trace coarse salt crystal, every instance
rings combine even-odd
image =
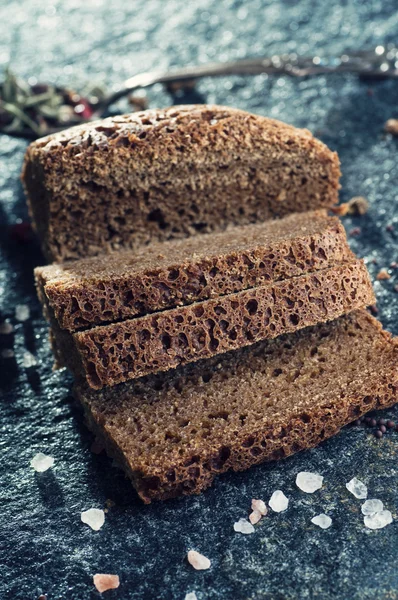
[[[185,599],[186,600],[198,600],[197,597],[196,593],[194,591],[186,594]]]
[[[367,497],[368,492],[367,488],[365,484],[355,477],[349,481],[346,485],[347,490],[353,494],[357,499],[366,499]]]
[[[30,462],[30,466],[37,472],[45,472],[54,465],[54,458],[50,456],[46,455],[42,453],[38,453],[32,458]]]
[[[6,359],[9,358],[13,358],[15,355],[14,351],[11,349],[3,349],[1,352],[1,356]]]
[[[108,590],[118,588],[120,584],[119,576],[110,574],[95,574],[93,577],[93,581],[94,585],[99,593],[102,593]]]
[[[379,512],[383,511],[383,504],[381,500],[377,499],[368,499],[363,503],[361,507],[361,511],[363,515],[367,515],[369,516]]]
[[[306,493],[313,493],[322,487],[323,481],[323,476],[319,475],[315,473],[307,472],[299,472],[296,477],[296,484],[299,488],[301,490]]]
[[[267,514],[267,508],[264,501],[262,500],[256,499],[252,499],[251,506],[251,507],[253,511],[257,511],[263,516]]]
[[[281,490],[277,490],[273,492],[273,493],[268,503],[271,509],[275,512],[282,512],[288,508],[289,501],[288,499]]]
[[[30,368],[37,365],[37,360],[33,354],[28,351],[25,351],[23,355],[22,362],[22,366],[25,368]]]
[[[105,519],[105,512],[101,509],[91,508],[81,513],[81,521],[95,531],[97,531],[104,525]]]
[[[6,321],[0,324],[0,334],[7,335],[11,334],[13,331],[14,330],[12,324]]]
[[[188,562],[192,565],[195,570],[205,570],[209,569],[211,565],[211,561],[206,557],[198,552],[194,550],[189,550],[187,556]]]
[[[364,515],[364,523],[367,528],[374,530],[383,528],[389,524],[393,521],[391,512],[388,510],[382,510],[382,511],[375,513],[371,515]]]
[[[243,518],[240,518],[239,521],[235,522],[233,527],[235,532],[238,532],[244,534],[251,534],[255,532],[255,530],[253,526],[250,522]]]
[[[249,520],[252,525],[254,525],[260,521],[263,515],[257,510],[254,510],[249,516]]]
[[[30,311],[29,306],[25,305],[16,305],[15,312],[15,317],[17,321],[23,322],[28,320],[30,316]]]
[[[316,525],[323,529],[326,529],[330,527],[332,523],[332,519],[328,516],[322,513],[316,516],[311,519],[311,522]]]

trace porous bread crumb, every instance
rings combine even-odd
[[[388,133],[389,133],[395,136],[398,136],[398,119],[388,119],[385,124],[384,126],[384,130]]]
[[[187,556],[188,562],[192,565],[195,570],[205,570],[209,569],[211,565],[211,561],[206,557],[198,552],[194,550],[188,550]]]
[[[387,270],[385,269],[381,269],[377,275],[376,278],[378,281],[387,280],[391,278],[391,277]]]
[[[120,584],[119,576],[111,574],[95,574],[93,577],[93,581],[94,585],[99,593],[102,593],[108,590],[118,588]]]
[[[348,205],[348,214],[353,215],[358,215],[362,216],[368,212],[369,208],[369,203],[367,199],[361,196],[355,196],[349,200]]]

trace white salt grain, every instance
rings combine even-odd
[[[375,513],[371,515],[364,515],[364,523],[367,528],[374,530],[383,528],[389,524],[393,521],[391,512],[388,510],[382,510],[382,511]]]
[[[296,484],[299,488],[301,490],[306,493],[313,493],[322,487],[323,481],[323,476],[319,475],[315,473],[307,472],[299,472],[296,477]]]
[[[347,490],[353,494],[357,499],[366,499],[367,497],[368,492],[367,488],[365,484],[355,477],[349,481],[346,485]]]
[[[81,521],[95,531],[97,531],[104,525],[105,519],[105,512],[101,509],[91,508],[81,513]]]
[[[54,458],[50,456],[46,455],[42,453],[39,453],[34,456],[30,462],[30,466],[37,472],[45,472],[54,465]]]
[[[195,592],[194,591],[186,594],[185,599],[186,600],[198,600]]]
[[[7,322],[4,322],[0,324],[0,334],[4,335],[8,335],[12,333],[14,329],[11,323]]]
[[[254,525],[258,523],[261,519],[263,515],[257,510],[254,510],[249,516],[249,520],[252,525]]]
[[[272,495],[268,503],[271,509],[275,512],[281,512],[287,509],[289,502],[288,498],[287,498],[281,490],[276,490]]]
[[[25,305],[16,305],[15,312],[15,317],[17,321],[23,322],[28,320],[30,316],[30,311],[29,306]]]
[[[118,588],[120,584],[119,576],[110,574],[95,574],[93,577],[93,581],[94,585],[99,593],[102,593],[108,590]]]
[[[23,355],[22,362],[22,366],[25,368],[30,368],[37,365],[37,360],[33,354],[28,351],[25,351]]]
[[[11,349],[3,349],[1,353],[2,358],[6,358],[5,359],[9,358],[13,358],[15,355],[13,350]]]
[[[255,532],[255,530],[253,526],[250,522],[243,518],[240,518],[239,521],[235,522],[233,528],[234,526],[234,531],[237,532],[244,534],[251,534]]]
[[[194,550],[189,550],[187,556],[188,562],[192,565],[195,570],[205,570],[209,569],[211,565],[211,561],[206,557],[198,552]]]
[[[332,519],[328,516],[322,513],[316,516],[311,519],[311,522],[316,525],[323,529],[326,529],[330,527],[332,523]]]
[[[366,516],[366,515],[369,516],[379,512],[383,511],[383,504],[381,500],[377,499],[368,499],[362,504],[361,509],[362,514]]]
[[[267,514],[267,508],[264,501],[262,500],[256,499],[252,499],[251,506],[251,507],[253,511],[257,511],[263,516]]]

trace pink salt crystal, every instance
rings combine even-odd
[[[192,565],[195,570],[206,570],[210,568],[211,564],[210,560],[206,557],[198,552],[194,550],[189,550],[187,556],[188,562]]]
[[[252,498],[251,507],[253,511],[257,511],[263,516],[267,514],[267,508],[263,500],[253,499]]]
[[[249,520],[252,525],[256,524],[257,523],[261,520],[262,516],[262,514],[257,510],[253,510],[253,511],[249,516]]]
[[[118,588],[120,584],[119,576],[110,574],[94,574],[93,579],[94,585],[100,594],[108,590]]]

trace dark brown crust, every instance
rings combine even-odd
[[[44,253],[49,260],[60,261],[93,255],[126,247],[135,249],[154,241],[188,237],[193,234],[223,230],[229,225],[240,225],[318,208],[329,208],[337,202],[340,172],[337,155],[306,131],[269,119],[226,107],[198,105],[135,113],[77,127],[32,143],[27,150],[22,176],[34,225],[40,237]]]
[[[340,428],[372,409],[390,406],[397,401],[398,377],[398,342],[382,329],[380,323],[364,311],[356,311],[331,323],[318,326],[176,370],[96,392],[83,385],[75,386],[75,395],[84,406],[89,427],[102,441],[110,456],[114,457],[125,470],[143,501],[163,500],[183,494],[199,493],[209,486],[216,475],[231,469],[238,471],[267,460],[275,460],[315,445],[338,432]]]
[[[272,281],[284,279],[320,269],[354,257],[347,243],[344,228],[337,218],[327,216],[324,210],[292,215],[279,220],[235,228],[226,232],[196,236],[187,239],[153,244],[140,252],[122,251],[103,257],[96,257],[36,268],[35,275],[39,296],[48,302],[61,329],[72,331],[107,322],[112,322],[236,292]]]
[[[355,260],[308,274],[268,284],[233,294],[117,323],[97,327],[73,334],[75,352],[69,350],[62,355],[62,360],[76,375],[84,373],[90,386],[97,390],[106,385],[113,385],[157,371],[164,371],[181,365],[252,344],[263,339],[268,339],[318,323],[332,320],[352,310],[373,304],[375,300],[370,279],[363,261]]]

